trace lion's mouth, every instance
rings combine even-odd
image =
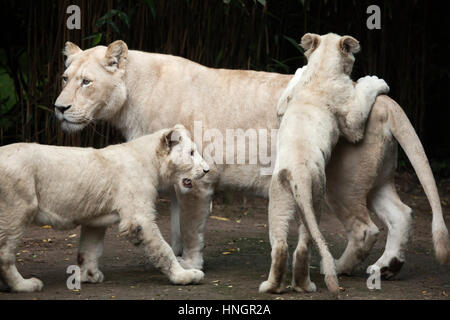
[[[183,187],[191,189],[189,188],[192,188],[192,180],[187,178],[183,178],[182,181],[182,183]]]
[[[63,122],[70,123],[68,124],[80,125],[85,123],[81,121],[77,122],[68,120],[64,118],[62,121]]]

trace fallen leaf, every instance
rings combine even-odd
[[[216,216],[210,216],[210,218],[222,221],[230,221],[228,218]]]
[[[40,228],[46,229],[50,229],[53,227],[49,225],[45,225]]]
[[[73,238],[77,236],[77,234],[73,234],[68,236],[69,238]]]
[[[227,255],[232,253],[228,251],[227,251],[221,253],[224,255]]]

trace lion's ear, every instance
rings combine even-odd
[[[358,41],[354,38],[350,36],[342,36],[339,42],[339,46],[342,53],[346,54],[350,54],[356,53],[360,51],[360,46]]]
[[[310,33],[306,33],[302,38],[300,43],[301,47],[305,50],[305,56],[308,58],[315,49],[319,46],[320,42],[320,36],[316,34]]]
[[[73,55],[74,55],[79,53],[83,51],[75,44],[71,42],[67,41],[63,50],[63,55],[66,57],[65,64],[67,68],[70,64],[72,60]]]
[[[128,54],[128,48],[125,42],[121,40],[117,40],[109,45],[106,52],[105,57],[105,67],[108,71],[113,72],[119,69],[124,69],[126,62]]]
[[[175,127],[166,132],[165,132],[162,139],[162,143],[166,149],[170,151],[175,145],[179,144],[182,138],[180,132],[177,130],[179,129]]]

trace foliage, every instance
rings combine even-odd
[[[271,72],[292,73],[305,63],[299,41],[304,32],[349,34],[361,41],[362,51],[357,57],[354,73],[355,78],[367,74],[375,74],[386,79],[391,88],[391,96],[403,106],[427,148],[427,152],[440,157],[450,157],[449,139],[438,139],[450,135],[450,130],[446,123],[450,115],[448,95],[440,94],[449,88],[444,85],[450,76],[450,69],[444,52],[448,52],[448,41],[444,41],[435,30],[445,29],[446,14],[434,2],[418,1],[407,5],[401,1],[379,2],[382,13],[382,30],[368,30],[365,26],[367,17],[366,8],[373,2],[368,0],[353,1],[301,0],[229,0],[215,1],[193,0],[158,0],[54,1],[37,0],[33,1],[3,1],[0,17],[4,30],[16,29],[14,33],[3,32],[0,47],[0,145],[17,141],[37,141],[42,143],[99,146],[120,141],[120,136],[107,125],[100,123],[80,134],[68,136],[63,133],[53,115],[52,106],[60,90],[60,75],[64,69],[61,51],[66,41],[70,40],[84,49],[98,45],[106,45],[115,40],[123,39],[131,49],[179,55],[211,67],[251,69]],[[69,4],[77,4],[82,10],[82,30],[68,30],[65,25],[68,15],[65,10]]]

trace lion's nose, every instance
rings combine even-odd
[[[205,174],[209,172],[211,170],[207,169],[208,170],[203,169],[203,171]]]
[[[55,105],[55,109],[56,109],[62,113],[63,113],[71,107],[71,105],[65,106]]]

